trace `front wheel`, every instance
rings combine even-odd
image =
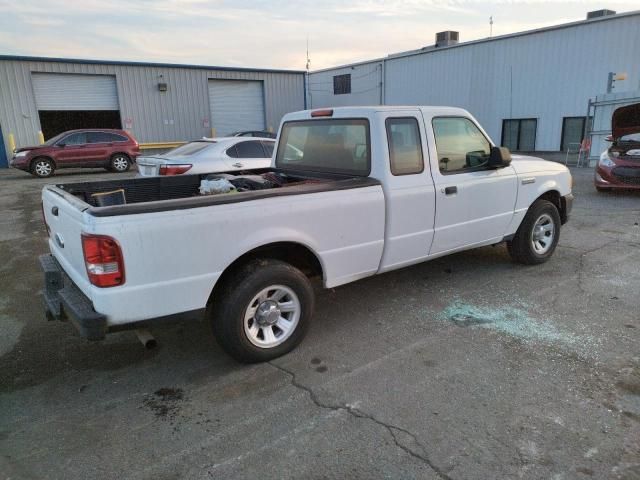
[[[128,156],[124,154],[117,154],[112,157],[110,162],[109,169],[114,172],[125,172],[129,170],[131,164],[130,160]]]
[[[284,262],[276,260],[257,260],[246,265],[238,270],[228,279],[215,296],[211,319],[214,334],[218,342],[227,353],[238,361],[248,363],[268,361],[289,352],[302,341],[308,329],[314,308],[314,293],[309,279],[298,269]]]
[[[54,165],[52,161],[46,158],[38,158],[33,161],[31,168],[31,173],[36,176],[40,178],[47,178],[53,175],[55,169]]]
[[[555,205],[547,200],[536,200],[530,207],[514,237],[507,245],[508,250],[512,258],[519,263],[532,265],[544,263],[551,257],[559,241],[561,221],[559,213]]]

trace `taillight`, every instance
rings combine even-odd
[[[166,165],[161,165],[159,171],[159,175],[164,176],[169,176],[182,174],[186,172],[193,167],[191,164],[164,164]]]
[[[41,210],[42,214],[43,222],[45,226],[47,234],[47,236],[50,236],[50,229],[46,221],[46,219],[44,211],[44,206],[42,201],[41,203]]]
[[[124,263],[122,253],[119,245],[116,240],[110,237],[102,235],[82,234],[82,245],[86,268],[89,280],[92,284],[98,287],[111,287],[124,284],[125,280]]]

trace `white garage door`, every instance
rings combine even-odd
[[[84,111],[91,110],[119,110],[116,82],[115,76],[105,75],[63,74],[39,73],[32,73],[32,82],[38,110],[80,110]]]
[[[247,130],[265,130],[265,119],[263,89],[262,81],[226,80],[209,80],[209,91],[210,109],[212,121],[212,127],[216,129],[216,136],[225,136],[236,131]]]

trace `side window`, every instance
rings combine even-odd
[[[129,140],[128,138],[122,135],[116,134],[107,134],[110,138],[109,142],[128,142]]]
[[[271,157],[273,156],[274,146],[274,142],[270,142],[264,141],[262,143],[265,153],[267,157]]]
[[[264,156],[265,154],[259,141],[247,141],[236,144],[236,148],[237,152],[239,158],[265,158]]]
[[[440,172],[444,174],[459,173],[464,173],[465,171],[481,169],[487,165],[490,154],[490,143],[473,122],[467,118],[461,117],[441,117],[432,119]]]
[[[393,176],[421,173],[424,167],[422,148],[420,134],[417,119],[413,118],[387,118],[386,123],[387,137],[389,149],[390,166]]]
[[[236,146],[234,145],[230,147],[226,150],[227,157],[228,156],[232,158],[238,158],[238,154],[236,150]]]
[[[105,132],[87,132],[87,139],[88,143],[107,143],[115,141],[112,137],[114,137],[110,134]]]
[[[78,133],[67,136],[63,139],[61,143],[63,143],[66,145],[77,145],[86,144],[87,142],[87,137],[86,133]]]

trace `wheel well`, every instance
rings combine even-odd
[[[57,167],[56,163],[54,159],[48,156],[44,155],[39,155],[41,156],[34,157],[29,164],[30,170],[32,169],[35,162],[40,159],[45,159],[50,161],[53,165],[54,169]]]
[[[279,242],[262,246],[254,249],[241,256],[226,268],[218,280],[209,297],[208,304],[212,303],[215,295],[232,275],[239,269],[247,263],[257,259],[271,259],[280,260],[289,264],[299,269],[308,277],[323,276],[323,272],[321,264],[314,252],[307,247],[298,243],[292,242]]]
[[[116,152],[111,155],[110,159],[112,159],[117,156],[120,155],[122,155],[125,156],[130,162],[131,158],[127,153],[123,152]]]
[[[546,200],[554,204],[558,210],[561,220],[562,224],[566,223],[567,219],[567,214],[566,203],[565,199],[561,196],[559,192],[555,190],[551,190],[541,195],[537,200],[540,199]]]

